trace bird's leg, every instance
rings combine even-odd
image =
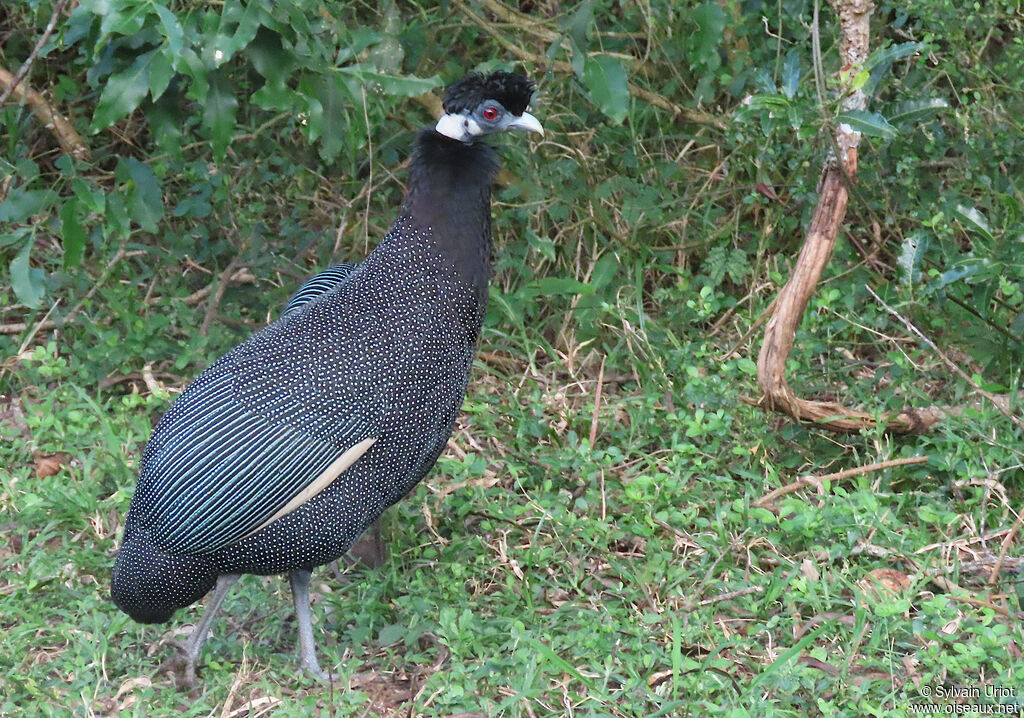
[[[316,655],[311,619],[309,592],[309,584],[311,576],[311,572],[307,570],[296,570],[289,573],[289,577],[296,613],[298,627],[300,662],[301,668],[324,682],[334,682],[337,677],[333,674],[325,672],[320,668]]]
[[[210,627],[217,612],[224,600],[231,586],[240,578],[240,574],[223,574],[218,577],[216,585],[203,615],[193,631],[185,647],[185,685],[191,687],[195,681],[195,665],[202,647],[207,637]]]

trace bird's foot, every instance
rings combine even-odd
[[[300,662],[300,668],[299,675],[307,675],[315,679],[324,684],[334,684],[339,682],[340,678],[339,673],[324,671],[320,666],[316,659],[308,660],[304,657]]]
[[[187,654],[184,659],[184,666],[182,672],[181,687],[192,689],[195,685],[196,672],[195,671],[195,659],[188,655]]]
[[[194,658],[190,656],[187,644],[172,640],[167,642],[177,650],[162,662],[157,671],[171,676],[178,688],[192,689],[195,687],[196,667]]]

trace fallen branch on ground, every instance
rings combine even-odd
[[[824,481],[838,481],[876,471],[902,466],[919,464],[927,462],[928,456],[909,457],[884,461],[821,476],[807,476],[770,492],[751,504],[754,508],[765,508],[782,496],[793,493],[807,487],[819,485]]]

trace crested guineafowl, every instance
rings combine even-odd
[[[194,681],[195,664],[213,618],[229,587],[242,574],[289,574],[296,609],[301,667],[322,679],[329,678],[316,661],[308,591],[311,569],[338,558],[386,508],[401,499],[426,475],[444,449],[465,394],[486,305],[490,265],[490,193],[498,162],[483,137],[507,130],[544,131],[526,110],[534,85],[520,74],[469,74],[444,92],[444,117],[417,135],[409,171],[408,191],[397,220],[372,253],[359,265],[336,265],[309,281],[295,294],[281,317],[211,365],[190,384],[158,423],[143,452],[140,475],[113,570],[111,592],[115,604],[139,623],[161,623],[216,588],[185,649],[185,681]]]

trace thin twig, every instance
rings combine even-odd
[[[725,358],[730,357],[740,349],[746,345],[750,338],[773,314],[777,299],[777,295],[755,320],[739,340],[737,340],[731,348],[721,356]]]
[[[764,508],[782,496],[825,481],[837,481],[872,472],[902,466],[925,463],[928,459],[927,455],[917,457],[909,457],[884,461],[871,464],[817,477],[813,476],[803,477],[794,482],[774,490],[763,496],[751,505],[756,508]]]
[[[15,74],[9,84],[0,95],[0,106],[6,101],[25,77],[55,28],[56,23],[68,0],[59,0],[54,6],[48,23],[42,35],[29,55]]]
[[[756,593],[761,593],[765,590],[763,586],[757,585],[721,594],[701,601],[696,604],[698,606],[704,606]]]
[[[59,305],[61,301],[59,297],[53,304],[44,316],[42,320],[36,323],[31,331],[27,335],[18,350],[18,355],[22,354],[31,342],[38,332],[42,330],[44,325],[48,322],[49,318]]]
[[[202,322],[199,331],[199,336],[204,337],[207,335],[210,325],[217,315],[220,302],[231,278],[239,267],[239,258],[235,257],[230,261],[228,265],[218,278],[217,286],[209,302]]]
[[[22,322],[14,322],[12,323],[0,325],[0,335],[10,335],[19,334],[29,329],[29,324]],[[55,322],[51,320],[45,320],[33,325],[33,333],[40,331],[53,329],[57,326]]]
[[[595,392],[592,418],[589,435],[589,441],[591,450],[593,450],[597,437],[599,421],[599,413],[602,395],[604,380],[604,374],[606,357],[602,356]]]
[[[965,381],[978,393],[985,398],[1002,414],[1019,428],[1024,430],[1024,422],[1003,406],[999,398],[981,387],[962,369],[939,349],[937,345],[912,323],[900,314],[877,295],[870,286],[865,285],[867,290],[888,312],[899,320],[911,333],[915,335],[929,347],[951,371],[959,376]]]
[[[548,43],[558,41],[564,37],[533,18],[511,9],[498,0],[480,0],[481,4],[487,8],[490,12],[500,19],[512,25],[522,32],[532,35]]]
[[[964,596],[952,594],[947,594],[946,597],[952,600],[969,604],[973,606],[980,607],[989,608],[1005,617],[1011,617],[1012,615],[1007,609],[989,601],[969,596]]]
[[[228,283],[233,284],[249,283],[257,281],[257,277],[251,273],[247,267],[240,267],[231,276],[227,278]],[[212,283],[197,290],[181,300],[187,305],[192,306],[198,304],[210,294],[212,290]]]
[[[1008,549],[1014,538],[1024,519],[1024,512],[1018,513],[1014,524],[1002,541],[998,558],[992,568],[988,583],[991,585],[995,584],[1005,562]]]

